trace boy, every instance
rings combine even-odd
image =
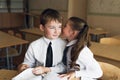
[[[44,10],[41,14],[40,21],[40,30],[44,31],[44,36],[37,40],[31,43],[27,51],[25,56],[24,61],[18,68],[19,72],[23,72],[20,74],[22,75],[26,70],[27,75],[31,74],[29,72],[27,73],[26,69],[30,68],[29,69],[29,71],[30,71],[35,75],[29,76],[25,76],[24,74],[25,79],[28,80],[40,80],[45,77],[44,76],[43,74],[45,74],[49,72],[53,72],[60,73],[64,72],[64,70],[65,70],[63,65],[62,62],[63,51],[65,47],[66,43],[61,39],[57,37],[59,37],[61,33],[62,23],[62,18],[59,13],[59,12],[53,9],[48,9]],[[53,53],[52,54],[52,60],[50,59],[47,61],[47,55],[47,51]],[[21,76],[19,75],[12,79],[15,80],[24,80],[24,78],[17,78]],[[48,46],[50,49],[52,45],[52,50],[50,50],[48,51]],[[50,56],[49,54],[48,58],[50,58]],[[47,62],[50,61],[52,62]],[[25,71],[23,71],[24,69]],[[33,69],[30,69],[31,68]]]

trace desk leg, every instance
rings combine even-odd
[[[8,48],[6,48],[6,54],[7,58],[6,56],[7,60],[7,68],[10,69],[9,57],[8,52]]]
[[[96,42],[99,42],[100,40],[100,35],[95,35],[96,37]]]

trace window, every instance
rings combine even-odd
[[[0,12],[23,12],[23,0],[0,0]]]
[[[0,12],[8,12],[7,5],[5,0],[0,0]]]

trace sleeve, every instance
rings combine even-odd
[[[91,78],[89,79],[94,78],[100,78],[101,77],[103,73],[101,68],[99,64],[94,58],[92,53],[89,49],[85,50],[86,49],[82,50],[78,58],[78,64],[80,62],[84,65],[84,69],[82,69],[79,71],[75,71],[76,77],[80,77],[83,78],[81,77]]]
[[[33,45],[30,45],[25,55],[24,61],[23,64],[26,64],[30,66],[30,67],[34,67],[35,65],[35,63],[34,52],[32,46]]]
[[[50,68],[51,70],[52,71],[58,73],[62,73],[66,72],[66,66],[61,62],[56,65]]]

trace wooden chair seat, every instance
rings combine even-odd
[[[16,74],[17,76],[17,71],[15,70],[11,70],[1,69],[0,72],[0,80],[11,80]]]

